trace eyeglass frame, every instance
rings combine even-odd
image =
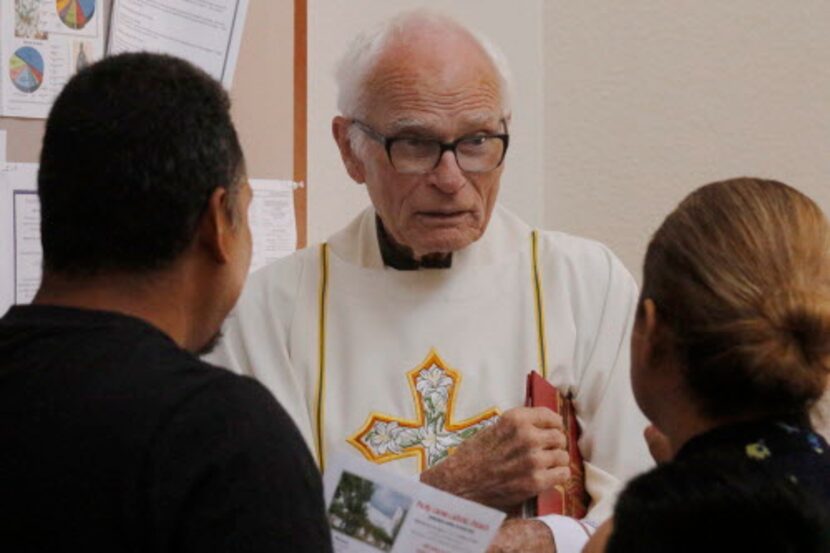
[[[508,149],[510,136],[508,132],[503,133],[478,135],[474,134],[462,136],[451,142],[442,142],[438,140],[424,138],[420,140],[438,143],[439,149],[439,154],[434,165],[428,171],[407,173],[398,170],[391,158],[391,149],[396,141],[410,139],[418,137],[400,135],[394,136],[386,136],[359,119],[352,118],[349,124],[354,124],[371,138],[383,145],[390,165],[400,174],[426,174],[438,167],[446,151],[451,151],[460,170],[468,173],[481,174],[487,173],[496,169],[502,165]],[[456,149],[461,142],[478,137],[501,139],[503,145],[503,151],[497,164],[490,169],[483,171],[469,171],[462,168],[458,160]],[[507,124],[505,118],[499,121],[507,132]]]

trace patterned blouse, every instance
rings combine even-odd
[[[816,494],[830,505],[830,445],[810,427],[806,417],[789,417],[725,425],[690,439],[680,450],[674,458],[686,460],[701,456],[715,455],[722,458],[748,459],[759,464],[768,474],[781,476]]]

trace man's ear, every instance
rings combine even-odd
[[[198,242],[217,263],[224,264],[230,260],[231,246],[233,235],[233,225],[227,205],[229,198],[228,189],[219,185],[210,195],[207,206],[201,217],[198,230]]]
[[[356,154],[352,146],[349,130],[351,125],[351,120],[340,116],[335,116],[332,121],[332,133],[340,152],[345,168],[352,179],[359,184],[365,183],[365,169],[362,161]]]

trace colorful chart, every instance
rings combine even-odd
[[[12,82],[17,89],[25,93],[31,93],[37,90],[42,84],[44,72],[44,61],[40,53],[34,47],[26,46],[18,49],[12,56],[10,60],[10,74]]]
[[[95,12],[95,6],[96,0],[56,0],[56,5],[58,14],[61,20],[67,27],[77,30],[83,29],[93,16]]]

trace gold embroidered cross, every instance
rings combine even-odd
[[[423,363],[407,373],[407,378],[413,397],[417,415],[416,420],[407,420],[373,412],[358,432],[346,440],[355,447],[368,459],[378,464],[413,456],[418,456],[421,471],[433,466],[450,454],[453,449],[466,439],[497,420],[500,411],[493,408],[471,418],[458,422],[453,421],[454,404],[461,379],[460,374],[446,365],[433,348]]]

